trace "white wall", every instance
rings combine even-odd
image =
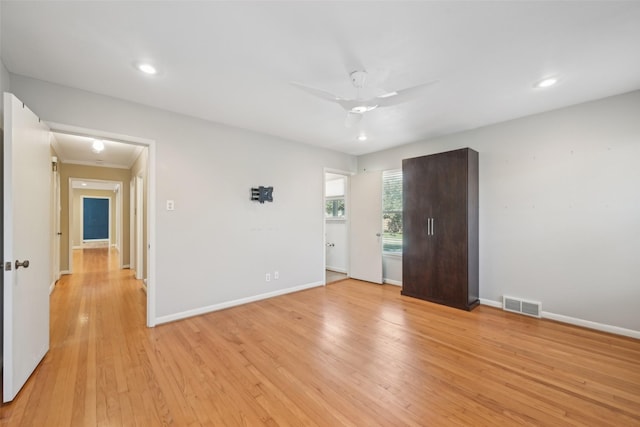
[[[401,168],[401,159],[470,146],[480,152],[480,299],[499,301],[506,295],[541,301],[545,312],[632,330],[640,332],[640,317],[637,306],[640,295],[640,141],[640,91],[626,94],[401,147],[358,157],[358,172]],[[396,267],[387,259],[387,274]],[[401,281],[401,276],[388,278]]]
[[[11,74],[13,92],[44,120],[155,140],[157,148],[156,193],[157,242],[148,242],[156,248],[156,314],[163,322],[188,311],[192,314],[210,307],[272,292],[277,293],[299,286],[324,283],[323,250],[323,199],[324,167],[354,172],[356,164],[354,157],[176,114],[120,100]],[[262,205],[249,200],[251,186],[274,185],[274,202]],[[280,272],[280,279],[265,282],[265,272]],[[167,199],[175,200],[175,210],[167,212],[164,208]]]

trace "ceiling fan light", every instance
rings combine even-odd
[[[104,148],[104,143],[100,140],[94,140],[92,144],[92,151],[95,153],[99,153],[103,151],[105,147]]]
[[[383,98],[381,99],[392,97],[398,95],[398,92],[394,91],[379,95],[378,98]]]
[[[358,106],[351,108],[350,112],[358,114],[362,114],[366,112],[371,111],[378,107],[378,105],[369,106],[365,105],[360,105],[362,106]]]

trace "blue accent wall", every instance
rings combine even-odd
[[[103,198],[85,198],[83,200],[83,240],[102,239],[109,239],[109,199]]]

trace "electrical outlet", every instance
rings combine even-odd
[[[265,280],[266,282],[270,282],[271,280],[271,275],[270,273],[266,273]]]
[[[171,211],[175,210],[175,204],[174,200],[167,200],[166,203],[166,209],[167,211]]]
[[[274,280],[278,280],[279,278],[279,272],[277,271],[275,271],[273,276],[274,278]]]

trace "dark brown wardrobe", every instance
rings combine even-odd
[[[470,311],[479,303],[478,232],[478,152],[466,148],[442,153],[403,160],[403,265],[402,294]]]

